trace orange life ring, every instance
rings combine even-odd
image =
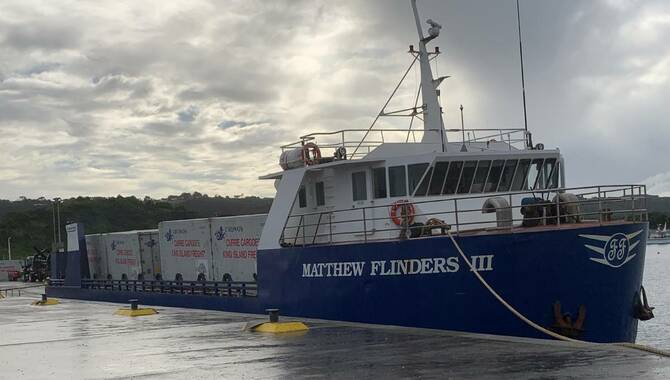
[[[407,221],[407,227],[414,221],[415,209],[413,204],[409,200],[403,199],[404,200],[399,200],[393,203],[390,210],[390,216],[394,224],[401,226],[402,224],[402,208],[405,207],[405,217]]]
[[[302,148],[301,157],[303,162],[307,165],[313,165],[319,163],[321,156],[320,148],[314,143],[310,142],[304,144]],[[312,153],[310,156],[310,152]]]

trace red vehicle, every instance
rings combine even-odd
[[[12,272],[8,272],[9,281],[18,281],[20,278],[22,273],[19,271],[10,271]]]

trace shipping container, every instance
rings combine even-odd
[[[163,280],[175,280],[194,281],[199,279],[214,280],[212,270],[213,265],[211,243],[210,223],[209,219],[192,219],[188,220],[167,221],[159,223],[160,245],[160,261]]]
[[[143,278],[147,280],[154,279],[162,279],[160,257],[159,237],[158,230],[154,230],[152,231],[147,231],[138,233],[140,251],[141,265],[143,276]]]
[[[104,234],[91,234],[85,236],[89,266],[90,277],[93,279],[106,279],[109,273],[108,269],[106,248],[105,247]]]
[[[267,214],[258,215],[248,215],[214,218],[209,219],[211,224],[214,278],[218,280],[256,282],[256,252]]]
[[[108,271],[112,279],[129,279],[133,280],[141,278],[139,275],[143,273],[141,261],[140,234],[147,233],[156,232],[156,230],[144,230],[142,231],[133,231],[119,232],[104,234],[105,248],[107,255],[107,261]]]
[[[194,281],[200,278],[212,281],[255,281],[256,275],[256,250],[267,214],[224,217],[183,220],[161,222],[159,225],[161,268],[164,280],[174,280],[180,278],[185,281]]]

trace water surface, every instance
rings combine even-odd
[[[645,344],[664,349],[670,351],[670,244],[664,245],[648,245],[646,252],[646,259],[643,283],[646,290],[650,305],[654,307],[655,318],[648,321],[640,322],[638,329],[637,343]]]

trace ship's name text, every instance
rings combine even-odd
[[[386,276],[451,273],[460,271],[461,265],[457,256],[451,257],[424,258],[408,259],[338,262],[302,263],[302,277],[309,278],[334,277]],[[470,257],[472,266],[477,271],[493,271],[493,261],[494,255],[479,255]],[[471,267],[465,264],[465,268]]]

